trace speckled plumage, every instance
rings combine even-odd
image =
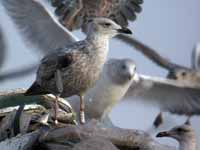
[[[62,73],[63,83],[64,89],[62,93],[61,94],[62,97],[66,97],[79,93],[83,93],[87,90],[86,89],[93,85],[98,78],[101,71],[101,69],[106,59],[106,54],[103,53],[105,52],[99,52],[98,49],[104,48],[103,44],[102,43],[102,47],[96,48],[96,46],[86,41],[81,41],[71,45],[70,45],[53,53],[50,54],[43,58],[40,66],[37,73],[37,77],[36,82],[38,83],[48,91],[51,93],[56,94],[58,93],[56,86],[55,78],[54,74],[57,69],[60,69]],[[105,51],[109,50],[107,49],[105,48]]]
[[[143,0],[91,0],[51,0],[54,7],[56,7],[56,14],[60,17],[60,21],[69,29],[73,30],[74,29],[81,28],[85,30],[89,19],[93,17],[106,17],[111,19],[118,23],[119,25],[123,26],[127,26],[128,24],[128,20],[133,21],[136,19],[136,13],[142,12],[141,11],[141,5],[143,2]]]
[[[43,58],[39,67],[36,80],[33,84],[27,91],[24,95],[31,95],[46,94],[51,93],[56,95],[56,100],[55,109],[57,111],[57,106],[58,96],[64,97],[68,97],[74,95],[78,95],[80,98],[80,113],[81,123],[85,123],[84,110],[85,109],[84,102],[84,95],[87,89],[93,86],[98,79],[106,59],[108,51],[108,45],[109,39],[120,33],[132,34],[130,30],[120,26],[111,20],[106,18],[94,18],[88,25],[90,29],[87,34],[86,40],[81,41],[72,43],[49,54]],[[55,118],[57,113],[55,112]],[[55,119],[55,123],[58,121]]]

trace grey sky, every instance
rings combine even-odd
[[[133,35],[147,44],[158,50],[160,54],[161,54],[175,62],[184,65],[190,66],[190,58],[192,49],[196,43],[200,41],[200,18],[199,11],[200,1],[198,0],[148,0],[144,0],[143,10],[141,14],[139,14],[136,22],[131,24],[131,28],[134,34]],[[0,7],[0,13],[1,25],[4,29],[9,47],[8,58],[10,59],[5,63],[4,71],[26,65],[29,63],[36,62],[39,60],[36,54],[32,53],[30,47],[25,47],[24,42],[13,28],[14,27],[7,17],[5,15],[1,6]],[[112,113],[112,120],[118,125],[122,127],[143,129],[145,130],[149,128],[158,110],[150,106],[144,106],[143,104],[135,103],[131,105],[125,104],[118,105]],[[139,72],[146,73],[153,75],[159,75],[163,76],[166,72],[153,64],[142,56],[142,55],[134,51],[129,47],[118,41],[112,40],[110,50],[109,57],[114,57],[121,58],[128,57],[134,59],[137,65],[137,69]],[[1,84],[0,89],[27,88],[31,84],[34,79],[34,75],[15,81],[13,80]],[[180,124],[184,122],[184,117],[180,117],[167,115],[167,122],[162,129],[168,129],[176,124]],[[193,118],[192,123],[200,136],[200,129],[198,128],[200,121],[200,117]],[[163,138],[165,139],[158,139],[162,142],[168,142],[171,144],[176,144],[174,141]],[[76,32],[76,35],[80,36],[80,32]]]

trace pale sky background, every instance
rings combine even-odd
[[[145,43],[158,50],[160,54],[179,64],[183,65],[190,66],[190,61],[191,52],[195,44],[200,41],[200,14],[199,10],[200,2],[199,0],[159,0],[144,0],[143,9],[142,13],[138,15],[137,19],[130,27],[134,33],[133,35]],[[17,32],[14,26],[6,15],[1,6],[0,7],[0,24],[5,32],[8,45],[8,60],[5,64],[3,71],[9,70],[13,68],[21,67],[30,63],[38,62],[38,55],[32,52],[30,47],[25,46],[24,42]],[[138,102],[128,104],[124,103],[117,106],[111,114],[112,121],[118,126],[126,128],[134,128],[149,131],[149,130],[155,117],[155,115],[160,111],[152,106],[142,104]],[[110,50],[109,57],[120,58],[126,58],[124,57],[132,58],[136,63],[138,72],[159,76],[165,76],[166,72],[149,61],[140,54],[124,44],[123,43],[112,40]],[[31,84],[36,76],[31,75],[25,78],[16,80],[11,80],[0,84],[0,90],[20,88],[28,88]],[[153,137],[158,131],[168,129],[178,124],[182,124],[185,120],[185,118],[167,114],[165,115],[166,121],[164,125],[158,130],[151,132]],[[200,134],[200,117],[194,117],[192,120],[192,124],[196,130],[199,138]],[[165,139],[156,139],[163,143],[167,143],[171,145],[177,145],[177,143],[172,140],[164,138]],[[76,36],[83,37],[77,31]]]

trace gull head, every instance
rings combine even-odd
[[[178,126],[177,126],[168,131],[161,132],[156,135],[156,137],[170,137],[175,139],[180,142],[185,142],[191,139],[191,140],[196,138],[194,129],[190,126],[192,125],[186,124]]]
[[[186,80],[187,79],[188,80],[189,79],[191,75],[191,71],[187,69],[176,69],[172,71],[171,70],[168,76],[169,78],[182,81],[182,80]]]
[[[132,34],[131,30],[127,28],[123,27],[122,27],[110,19],[106,18],[98,17],[99,18],[94,18],[90,20],[88,26],[88,30],[87,28],[88,33],[96,33],[102,35],[106,35],[110,37],[112,37],[118,34]]]
[[[170,71],[169,75],[168,73],[168,78],[173,79],[180,81],[182,81],[186,82],[191,83],[191,84],[196,82],[200,82],[200,72],[192,69],[179,68],[181,69],[176,69],[172,71]]]
[[[107,62],[106,67],[107,65],[106,72],[107,74],[110,79],[116,84],[121,84],[119,85],[125,84],[132,81],[134,78],[136,71],[136,66],[133,60],[129,59],[111,59]]]

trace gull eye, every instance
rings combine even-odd
[[[189,131],[183,128],[177,128],[176,131],[180,133],[188,132]]]
[[[183,132],[182,128],[177,128],[178,133],[179,132]]]
[[[105,27],[107,27],[111,26],[111,23],[103,23],[102,25]]]
[[[124,65],[122,65],[122,69],[125,70],[126,68],[126,66]]]

